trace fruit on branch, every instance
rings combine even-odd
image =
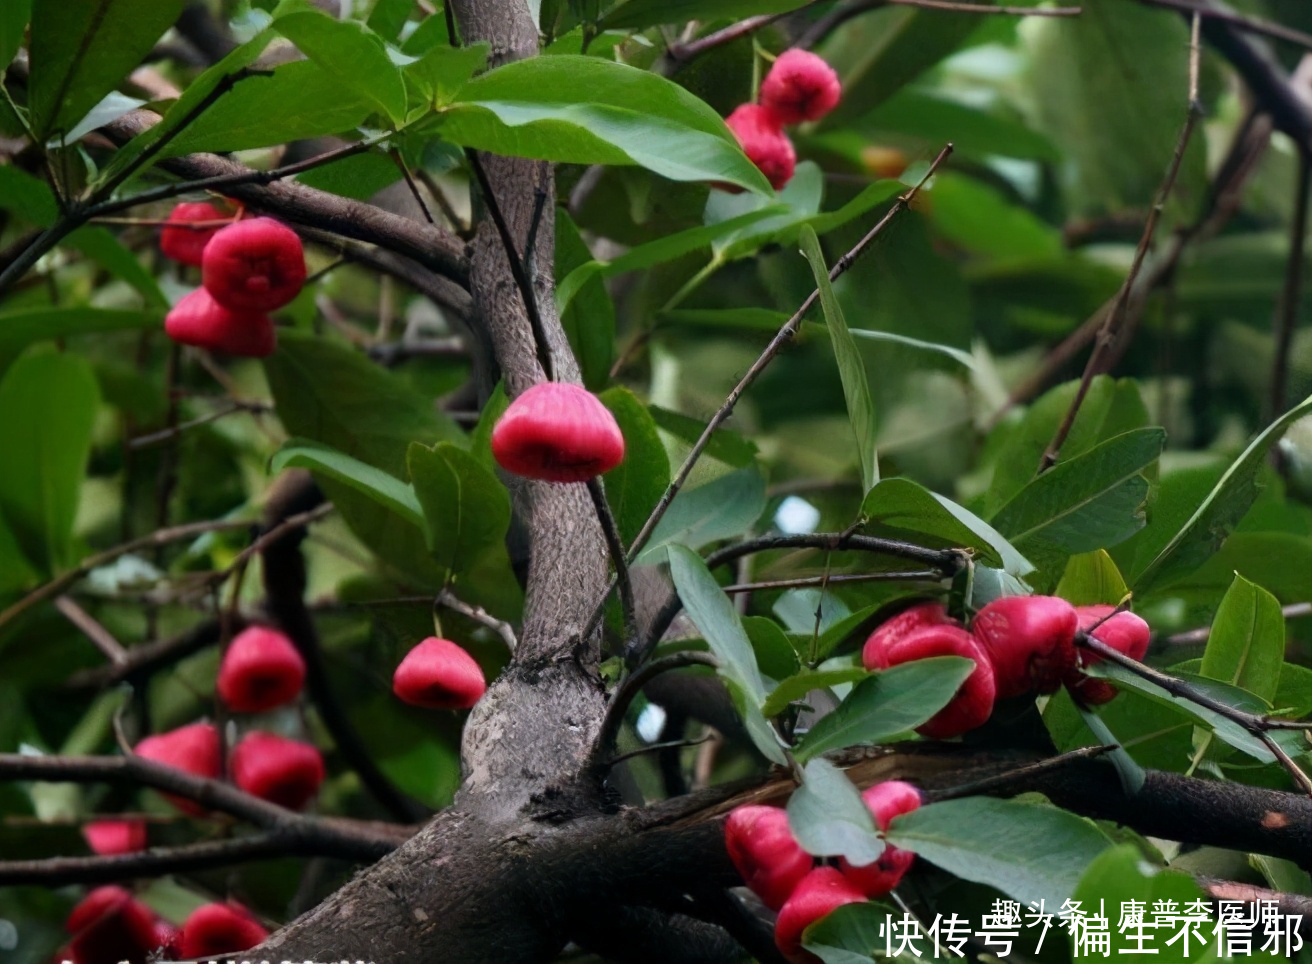
[[[775,942],[781,953],[791,961],[811,963],[819,959],[802,949],[802,934],[809,925],[826,916],[842,905],[866,901],[864,895],[838,870],[832,867],[824,866],[812,870],[801,880],[778,914],[775,931]]]
[[[725,843],[729,855],[745,884],[770,908],[778,910],[790,896],[797,885],[814,867],[814,859],[799,846],[789,827],[786,811],[777,807],[743,804],[729,814],[725,824]]]
[[[227,308],[215,301],[206,288],[199,288],[185,296],[167,313],[165,320],[165,332],[175,342],[246,357],[266,357],[276,349],[276,333],[272,320],[265,314],[242,310],[238,311]]]
[[[791,179],[795,171],[796,157],[792,142],[783,130],[779,117],[762,104],[741,104],[725,119],[725,123],[734,134],[747,157],[757,166],[776,190],[781,190]],[[740,190],[733,186],[716,185],[734,193]]]
[[[100,855],[113,855],[138,852],[147,848],[147,828],[144,820],[122,820],[112,819],[89,822],[82,829],[82,834],[93,852]]]
[[[768,109],[784,124],[796,124],[820,119],[831,111],[839,102],[841,95],[841,83],[836,72],[824,59],[807,50],[792,48],[779,55],[761,84],[759,99],[760,105]]]
[[[262,712],[289,702],[299,695],[304,681],[306,669],[303,658],[285,634],[273,628],[254,625],[245,629],[234,638],[223,655],[217,678],[217,691],[226,706],[237,712]]]
[[[512,401],[495,426],[491,438],[491,449],[498,464],[511,473],[533,479],[562,483],[587,481],[616,467],[623,459],[625,451],[624,438],[614,417],[596,396],[580,386],[568,383],[544,382],[532,386]]]
[[[1078,629],[1140,663],[1146,654],[1150,643],[1151,629],[1141,617],[1127,611],[1115,612],[1115,607],[1108,605],[1077,606]],[[1064,683],[1074,696],[1088,705],[1100,705],[1108,702],[1118,694],[1117,688],[1107,680],[1088,676],[1074,668],[1064,677]],[[1090,666],[1102,661],[1103,657],[1086,649],[1078,648],[1077,655],[1083,666]],[[1098,628],[1090,630],[1096,623]]]
[[[481,667],[464,649],[452,641],[430,636],[411,649],[394,672],[393,689],[396,696],[408,704],[431,709],[470,709],[486,691],[486,683]]]
[[[218,231],[204,249],[202,265],[202,283],[218,303],[235,311],[262,312],[280,308],[297,296],[306,281],[306,268],[301,241],[294,231],[274,219],[261,217],[237,222]]]
[[[173,260],[187,265],[201,266],[204,247],[224,225],[218,224],[207,227],[188,227],[193,224],[219,221],[230,222],[231,218],[226,212],[212,204],[203,202],[176,204],[170,213],[160,235],[160,249],[163,254]]]
[[[1012,596],[996,599],[982,608],[971,623],[971,631],[993,663],[999,698],[1013,697],[1035,690],[1041,693],[1053,693],[1074,664],[1074,637],[1079,620],[1073,605],[1054,596]]]
[[[857,866],[851,864],[844,858],[840,858],[840,866],[845,877],[868,898],[878,898],[895,888],[914,862],[915,853],[887,845],[879,858],[870,864]],[[862,797],[872,815],[879,831],[886,831],[895,817],[918,809],[923,801],[919,790],[909,783],[893,780],[874,785],[862,792]]]
[[[148,955],[157,948],[156,914],[121,887],[110,885],[94,889],[74,907],[66,922],[66,928],[73,936],[67,947],[68,958],[76,964],[117,964],[123,960],[134,964],[144,964]]]
[[[950,617],[942,603],[935,601],[927,601],[913,605],[885,621],[872,632],[863,648],[863,661],[868,667],[878,659],[878,654],[918,629],[936,625],[961,625]],[[864,650],[870,650],[871,655],[867,656]]]
[[[246,734],[235,747],[231,760],[232,777],[238,787],[255,796],[294,810],[300,810],[316,795],[325,775],[321,752],[312,745],[262,731],[253,731]]]
[[[185,920],[177,941],[177,954],[184,959],[207,958],[211,956],[248,950],[256,946],[268,936],[269,932],[257,922],[246,908],[236,903],[211,903],[198,908]]]
[[[996,696],[996,687],[993,668],[988,658],[970,634],[954,623],[925,625],[899,636],[890,633],[880,638],[878,629],[869,638],[862,652],[863,665],[870,670],[883,670],[905,663],[937,656],[962,656],[975,662],[975,668],[961,685],[949,703],[915,732],[934,739],[948,739],[980,726],[991,715]]]
[[[202,777],[216,779],[220,772],[220,742],[218,730],[210,723],[198,722],[168,732],[147,737],[138,743],[134,752],[141,757]],[[193,801],[166,793],[165,797],[183,812],[197,816],[203,815],[206,811]]]

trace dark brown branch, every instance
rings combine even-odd
[[[106,657],[114,668],[123,665],[127,659],[127,651],[109,631],[89,614],[72,598],[66,595],[56,598],[54,605],[65,618],[84,633]]]
[[[616,522],[609,506],[603,485],[599,478],[592,478],[585,483],[597,514],[615,570],[615,578],[618,584],[625,631],[624,646],[630,646],[637,638],[636,612],[628,562]]]
[[[171,665],[206,648],[217,644],[221,635],[218,620],[207,620],[183,633],[169,638],[133,646],[127,649],[124,662],[82,670],[72,675],[66,685],[71,689],[98,689],[127,680],[135,682],[146,679],[157,670]],[[244,628],[244,621],[239,621],[229,627],[235,632]]]
[[[1217,20],[1247,32],[1262,35],[1312,49],[1312,35],[1303,32],[1279,23],[1211,5],[1196,3],[1191,0],[1139,0],[1145,5],[1175,10],[1187,14],[1197,14],[1205,18]]]
[[[303,841],[294,841],[284,833],[269,831],[250,835],[147,850],[142,852],[109,856],[55,857],[0,862],[0,886],[37,885],[55,887],[71,884],[93,884],[125,881],[201,870],[282,856],[305,855],[341,856]]]
[[[646,663],[624,679],[607,706],[606,713],[599,730],[592,764],[602,770],[609,768],[613,761],[609,759],[630,706],[649,681],[666,672],[694,666],[717,668],[720,662],[711,654],[698,651],[686,651],[672,654],[661,659]]]
[[[506,645],[509,652],[514,653],[518,642],[513,627],[508,623],[491,616],[483,608],[465,603],[447,590],[439,594],[436,600],[437,605],[450,609],[480,624],[498,634]]]

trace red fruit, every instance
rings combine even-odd
[[[233,751],[231,762],[232,777],[238,787],[258,797],[294,810],[300,810],[315,796],[324,778],[324,764],[319,750],[314,746],[265,732],[254,731],[245,735]]]
[[[873,898],[882,896],[895,888],[914,861],[915,853],[887,845],[878,859],[869,865],[855,866],[840,858],[843,875],[867,897]],[[900,781],[887,781],[868,788],[861,794],[874,818],[879,831],[886,831],[893,818],[919,808],[922,801],[920,793],[913,785]]]
[[[786,125],[821,119],[837,105],[841,96],[841,85],[838,75],[822,58],[806,50],[794,48],[786,51],[777,58],[761,85],[759,101],[761,105],[769,109]]]
[[[169,214],[168,223],[161,231],[160,248],[165,256],[184,264],[198,266],[202,265],[202,253],[209,240],[222,228],[222,224],[201,228],[187,226],[198,222],[231,221],[230,216],[221,209],[209,203],[178,203]]]
[[[725,843],[729,855],[745,884],[769,907],[776,910],[783,905],[801,879],[811,871],[814,861],[799,845],[789,829],[786,811],[776,807],[743,804],[729,814],[725,824]]]
[[[272,320],[265,314],[231,310],[217,303],[205,288],[199,288],[185,296],[167,313],[165,320],[165,331],[176,342],[245,357],[266,357],[276,349],[276,333]]]
[[[864,901],[865,897],[834,867],[822,866],[811,871],[802,879],[780,911],[776,922],[775,939],[777,947],[790,960],[796,962],[812,962],[818,959],[801,948],[802,934],[806,927],[843,905]]]
[[[874,630],[863,648],[863,662],[869,669],[878,660],[876,655],[916,630],[929,626],[950,624],[959,625],[956,621],[949,617],[944,606],[935,600],[916,604],[892,617]],[[865,655],[868,649],[872,655]]]
[[[184,959],[202,958],[252,949],[268,936],[269,932],[254,919],[248,910],[240,905],[214,903],[198,907],[184,922],[177,943],[177,954]]]
[[[281,307],[295,298],[305,283],[306,269],[301,241],[294,231],[276,220],[261,217],[237,222],[218,231],[205,248],[202,263],[202,282],[216,301],[228,308],[241,311],[268,311]]]
[[[1076,607],[1079,631],[1088,632],[1090,627],[1104,620],[1090,635],[1114,649],[1140,662],[1146,655],[1152,632],[1143,619],[1125,610],[1112,615],[1116,608],[1107,604]],[[1066,675],[1064,682],[1073,695],[1088,705],[1100,705],[1110,701],[1119,692],[1114,685],[1105,680],[1087,676],[1074,668]],[[1078,654],[1085,667],[1101,662],[1102,657],[1088,650],[1081,649]]]
[[[250,626],[233,639],[223,656],[217,679],[217,692],[229,709],[239,712],[259,712],[271,709],[295,699],[300,692],[305,676],[305,662],[286,635],[276,629],[260,626]]]
[[[1075,663],[1074,640],[1078,618],[1073,606],[1060,598],[1048,596],[1012,596],[997,599],[983,607],[972,622],[971,631],[993,663],[999,698],[1006,698],[1037,690],[1041,693],[1053,693]]]
[[[746,155],[762,172],[776,190],[780,190],[793,178],[796,162],[795,151],[777,116],[769,109],[758,104],[742,104],[725,119],[725,123],[734,134]]]
[[[68,946],[69,958],[77,964],[117,964],[122,960],[132,964],[144,964],[146,958],[155,948],[155,916],[151,910],[136,900],[122,887],[106,886],[91,891],[71,912],[66,922],[66,928],[74,935]]]
[[[411,649],[394,672],[393,689],[396,696],[411,705],[435,709],[470,709],[486,691],[486,683],[480,666],[462,647],[448,640],[430,636]]]
[[[498,463],[508,471],[524,477],[554,482],[581,482],[610,471],[623,460],[625,449],[623,436],[614,417],[598,398],[576,384],[545,382],[532,386],[513,401],[494,427],[491,438],[492,452]]]
[[[916,731],[933,739],[946,739],[976,728],[988,719],[995,701],[996,687],[993,669],[988,659],[969,633],[954,624],[925,626],[883,644],[872,646],[874,634],[863,649],[863,663],[868,670],[883,670],[904,663],[937,656],[964,656],[973,660],[977,667],[965,680],[949,704]]]
[[[202,777],[216,779],[220,772],[220,741],[217,729],[209,723],[198,722],[161,734],[148,737],[137,744],[135,753],[144,758]],[[176,807],[186,813],[198,816],[204,814],[204,809],[192,801],[168,794],[164,794]]]
[[[137,852],[147,848],[147,830],[145,822],[141,820],[101,820],[88,823],[82,829],[83,835],[93,853],[104,855],[113,855]]]

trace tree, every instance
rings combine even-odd
[[[1176,0],[1011,7],[926,0],[751,3],[424,1],[191,3],[180,0],[25,0],[2,7],[0,237],[0,780],[0,918],[13,924],[19,961],[47,960],[81,885],[126,882],[175,923],[208,897],[239,896],[278,928],[250,957],[401,962],[553,960],[567,949],[619,961],[778,961],[769,912],[744,894],[724,845],[723,816],[739,803],[786,803],[791,831],[811,854],[866,863],[887,844],[919,854],[901,904],[853,903],[807,931],[807,945],[831,962],[884,950],[888,921],[1017,914],[1037,902],[1066,919],[1040,951],[1034,917],[1017,940],[1028,959],[1063,959],[1098,930],[1097,901],[1196,904],[1207,919],[1266,900],[1266,926],[1308,930],[1312,842],[1309,486],[1301,280],[1312,117],[1292,68],[1312,20],[1298,5]],[[1010,698],[960,740],[915,738],[973,669],[960,655],[866,670],[863,640],[910,601],[934,597],[967,622],[995,598],[1031,594],[1135,610],[1156,632],[1146,664],[1101,641],[1092,622],[1072,638],[1087,674],[1113,680],[1121,694],[1096,708],[1078,687]],[[157,223],[185,196],[286,222],[307,246],[312,274],[300,297],[277,312],[279,348],[261,364],[169,343],[160,321],[197,278],[153,254]],[[624,431],[626,460],[598,481],[557,485],[498,472],[488,439],[508,400],[547,378],[597,391]],[[328,777],[313,815],[131,753],[140,739],[217,713],[223,743],[255,726],[301,737],[327,753]],[[813,48],[840,72],[844,99],[827,118],[791,131],[803,163],[776,193],[719,118],[751,99],[774,54]],[[212,696],[219,656],[250,623],[285,632],[305,666],[304,702],[262,718],[228,713]],[[492,683],[468,714],[402,707],[386,680],[407,649],[435,631],[472,651]],[[151,849],[88,857],[77,830],[93,816],[136,820],[145,808]],[[896,778],[918,785],[927,803],[878,832],[857,789]],[[974,956],[996,946],[979,930],[962,946]]]

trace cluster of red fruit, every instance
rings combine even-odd
[[[1015,596],[996,599],[978,611],[968,631],[937,602],[919,603],[878,627],[867,640],[861,655],[866,669],[876,670],[935,656],[963,656],[976,662],[975,670],[968,676],[950,703],[916,731],[933,739],[947,739],[982,725],[991,715],[995,701],[1032,692],[1053,693],[1063,684],[1079,699],[1089,705],[1103,704],[1117,695],[1114,685],[1083,674],[1074,639],[1081,630],[1135,660],[1143,659],[1149,644],[1150,628],[1139,616],[1104,605],[1075,607],[1056,596]],[[1083,652],[1084,666],[1091,665],[1098,658]]]
[[[786,51],[777,58],[761,85],[758,102],[739,105],[726,119],[726,124],[735,135],[748,158],[759,168],[776,190],[782,189],[792,177],[796,166],[796,153],[784,127],[822,118],[836,106],[841,96],[841,83],[835,71],[820,57],[808,51],[795,48]]]
[[[161,252],[180,263],[201,267],[203,285],[180,300],[165,318],[166,333],[177,342],[241,356],[265,357],[276,348],[275,328],[268,312],[287,304],[301,291],[307,275],[302,245],[294,231],[274,219],[261,217],[233,222],[222,210],[209,203],[185,203],[175,206],[161,234]],[[215,221],[232,223],[215,227]]]
[[[791,960],[811,962],[817,959],[801,949],[802,934],[806,927],[842,905],[882,897],[896,887],[914,861],[915,854],[887,845],[875,863],[856,866],[841,858],[836,866],[816,866],[813,857],[802,849],[791,832],[785,811],[777,807],[749,805],[735,808],[725,821],[726,850],[746,885],[770,908],[778,911],[774,940],[782,953]],[[900,781],[887,781],[864,790],[862,796],[880,832],[886,831],[894,818],[919,808],[922,796],[914,786]]]
[[[122,887],[110,885],[94,889],[74,907],[66,922],[66,928],[73,938],[55,955],[55,962],[71,961],[75,964],[143,964],[152,954],[157,958],[208,959],[220,955],[248,950],[259,944],[269,933],[246,908],[236,902],[207,904],[196,909],[179,928],[161,918]]]

